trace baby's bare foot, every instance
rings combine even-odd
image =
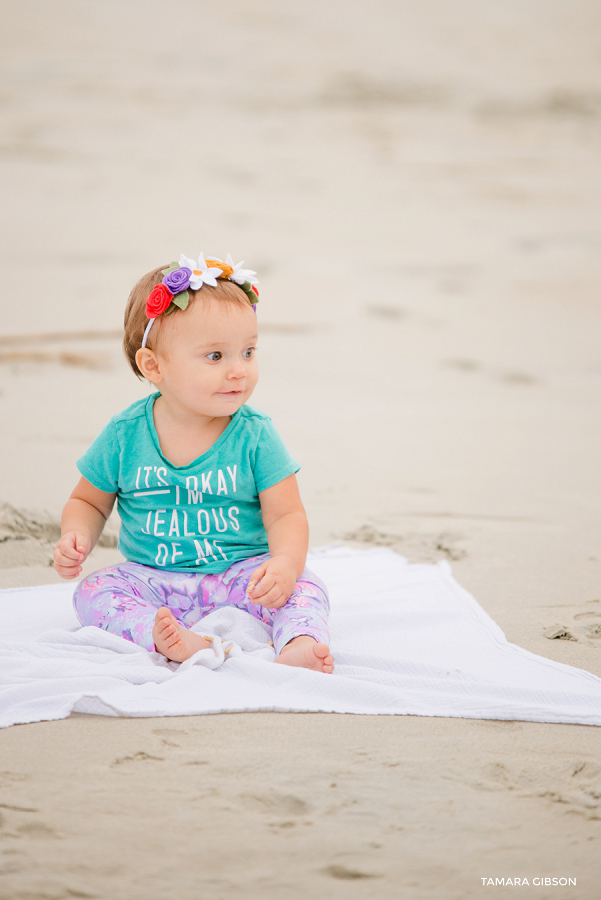
[[[324,643],[320,643],[308,635],[302,635],[291,640],[281,651],[275,662],[295,666],[304,667],[327,673],[332,673],[334,669],[334,661],[328,646]]]
[[[178,662],[182,662],[188,659],[199,650],[204,649],[210,646],[209,642],[199,635],[180,625],[167,607],[163,606],[156,613],[152,634],[157,650],[169,659]]]

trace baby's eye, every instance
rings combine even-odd
[[[243,356],[248,359],[252,358],[255,348],[251,347],[246,350],[245,349]]]
[[[207,359],[208,358],[212,361],[219,361],[222,357],[222,353],[219,351],[214,351],[208,354],[207,355]]]

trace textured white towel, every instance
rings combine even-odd
[[[228,608],[211,613],[194,630],[216,636],[212,646],[179,665],[95,627],[80,627],[72,608],[72,583],[0,591],[0,608],[5,638],[0,642],[0,726],[62,718],[73,712],[140,717],[243,711],[315,711],[366,714],[402,714],[539,721],[601,725],[601,679],[585,671],[540,657],[507,642],[500,628],[454,579],[446,561],[433,565],[411,564],[388,549],[361,551],[337,545],[312,552],[307,565],[328,584],[331,601],[331,643],[337,664],[333,676],[274,664],[267,628],[242,611]]]

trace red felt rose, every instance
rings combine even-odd
[[[259,292],[257,288],[253,285],[251,285],[251,289],[254,291],[258,298],[259,295]]]
[[[173,295],[163,282],[153,288],[146,301],[146,314],[149,319],[158,317],[168,308],[173,298]]]

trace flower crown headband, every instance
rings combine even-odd
[[[259,295],[256,285],[260,282],[255,278],[256,272],[242,268],[243,262],[235,264],[229,252],[225,262],[216,258],[205,259],[201,252],[197,261],[186,257],[182,254],[178,263],[172,262],[168,268],[162,270],[163,278],[161,283],[153,288],[146,301],[146,314],[149,320],[144,333],[141,348],[145,348],[150,330],[156,318],[162,314],[169,315],[177,307],[185,311],[189,303],[189,289],[198,290],[205,284],[216,287],[218,278],[233,281],[246,293],[255,313]]]

